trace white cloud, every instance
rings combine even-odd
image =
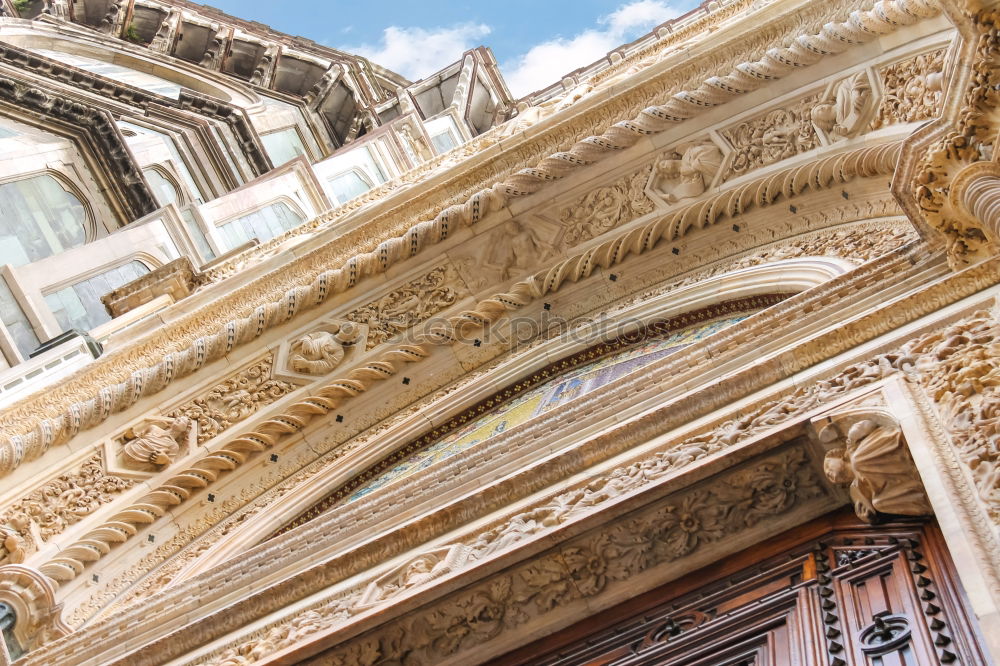
[[[380,65],[414,81],[432,74],[443,67],[458,60],[463,52],[482,43],[482,39],[492,31],[486,24],[465,23],[443,28],[428,29],[417,27],[403,27],[393,26],[385,28],[380,45],[343,46],[343,50],[361,55]]]
[[[558,38],[535,45],[524,54],[503,64],[501,70],[514,97],[519,97],[547,86],[560,80],[563,75],[597,60],[614,48],[643,34],[662,22],[679,15],[679,11],[660,0],[638,0],[621,6],[613,12],[598,19],[599,28],[586,30],[570,38]]]

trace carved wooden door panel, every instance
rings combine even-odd
[[[601,624],[599,616],[561,634],[502,658],[497,663],[605,666],[816,666],[924,666],[934,664],[987,665],[975,626],[936,526],[897,525],[832,530],[789,549],[787,534],[775,546],[753,549],[656,591],[674,599],[621,623],[622,608],[607,613],[617,621]],[[763,554],[755,563],[753,550]],[[553,652],[553,643],[564,645]]]

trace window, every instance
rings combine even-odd
[[[44,49],[31,49],[37,54],[118,82],[170,98],[179,99],[181,86],[160,77],[117,64],[110,63],[79,55]]]
[[[373,186],[369,180],[363,173],[358,170],[354,170],[341,174],[330,179],[329,184],[332,192],[338,202],[342,204],[370,190]]]
[[[454,135],[449,129],[445,131],[431,136],[431,141],[437,154],[443,154],[456,147],[459,144]]]
[[[89,330],[111,320],[100,298],[104,295],[148,273],[149,269],[144,263],[134,260],[128,263],[91,277],[53,293],[45,296],[45,300],[57,321],[64,331],[75,328],[85,330]]]
[[[38,347],[40,342],[36,335],[34,330],[5,280],[0,276],[0,320],[13,340],[19,353],[23,359],[27,359],[32,351]]]
[[[216,257],[214,252],[209,244],[204,232],[190,209],[187,207],[181,210],[181,216],[189,233],[195,244],[203,260],[208,261]]]
[[[200,191],[193,179],[186,163],[181,156],[173,138],[165,133],[143,126],[125,121],[118,121],[118,125],[124,133],[131,132],[135,135],[157,136],[170,153],[172,165],[180,175],[183,183],[190,193],[190,197],[196,198],[200,197]]]
[[[145,169],[143,172],[160,206],[164,206],[171,203],[179,205],[177,189],[173,182],[156,169]]]
[[[261,138],[266,151],[276,167],[284,164],[301,155],[308,155],[298,131],[294,126],[278,131],[262,135]]]
[[[283,202],[277,202],[219,226],[219,230],[223,235],[228,249],[234,248],[255,238],[262,242],[270,239],[303,223],[304,219],[287,204]]]
[[[81,201],[51,175],[38,175],[21,180],[0,184],[0,250],[0,264],[24,265],[84,244],[86,240],[87,211]]]

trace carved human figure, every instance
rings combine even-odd
[[[823,130],[831,140],[837,141],[853,136],[861,130],[873,99],[870,83],[866,72],[861,72],[841,82],[835,89],[833,99],[817,105],[811,110],[811,117],[816,126]]]
[[[462,567],[468,559],[469,548],[460,544],[454,544],[444,549],[439,549],[417,555],[402,565],[391,570],[370,583],[354,609],[355,612],[366,609],[403,591],[425,583]]]
[[[196,437],[194,422],[189,417],[182,416],[174,418],[152,419],[139,429],[132,431],[132,437],[127,440],[123,448],[123,453],[126,459],[138,463],[149,463],[157,465],[167,465],[173,462],[183,444],[193,445]]]
[[[654,174],[654,189],[662,195],[667,202],[672,203],[702,194],[712,182],[722,163],[723,155],[716,145],[708,140],[683,147],[657,162]]]
[[[0,563],[7,564],[19,564],[25,561],[26,555],[25,541],[15,529],[5,526],[0,526]]]
[[[326,330],[312,331],[301,336],[291,343],[289,351],[289,366],[293,371],[313,375],[324,375],[333,370],[343,359],[345,354],[344,345],[352,343],[357,336],[358,328],[352,324],[346,323],[335,327],[334,331]]]
[[[413,128],[406,122],[399,127],[400,134],[403,139],[418,158],[425,161],[431,159],[433,153],[428,145],[426,140],[422,135],[415,133]]]
[[[530,267],[534,263],[543,258],[546,253],[545,245],[531,228],[515,220],[501,229],[499,233],[494,235],[491,247],[487,252],[487,266],[499,272],[499,280],[507,280]]]
[[[885,516],[923,516],[933,513],[901,438],[901,430],[897,427],[879,424],[867,418],[852,425],[842,446],[827,452],[824,462],[824,472],[829,480],[839,485],[848,485],[857,515],[867,522],[876,523]]]

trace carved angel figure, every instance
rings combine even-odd
[[[194,446],[196,434],[195,424],[189,417],[181,416],[174,418],[152,419],[139,429],[130,431],[131,436],[124,445],[123,452],[125,458],[137,463],[151,463],[157,465],[166,465],[171,464],[180,451],[182,445]]]
[[[665,158],[658,161],[655,168],[653,189],[657,191],[670,203],[697,196],[705,192],[720,168],[723,158],[721,151],[709,140],[682,147],[682,152],[673,152]]]
[[[866,419],[856,423],[849,429],[844,446],[828,451],[824,461],[824,472],[829,480],[837,484],[850,486],[850,493],[857,515],[867,522],[876,523],[885,515],[923,516],[933,513],[902,440],[900,429]]]
[[[834,99],[817,105],[811,110],[811,117],[816,126],[826,132],[830,139],[836,141],[853,136],[861,130],[873,99],[870,82],[865,72],[861,72],[839,83],[834,92]]]
[[[332,331],[323,330],[306,333],[292,342],[289,351],[289,366],[293,371],[313,375],[324,375],[333,370],[343,359],[345,354],[344,345],[352,343],[357,336],[357,329],[354,325],[345,323]]]

